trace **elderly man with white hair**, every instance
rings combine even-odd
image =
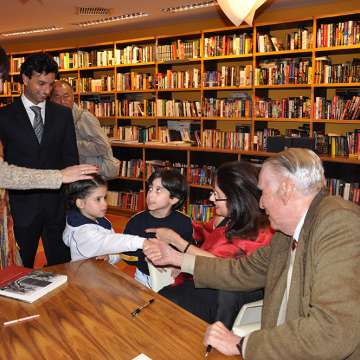
[[[310,150],[292,148],[277,154],[265,161],[259,176],[258,186],[262,192],[259,206],[266,211],[272,227],[277,231],[270,245],[258,250],[250,256],[233,260],[213,259],[178,253],[156,239],[143,252],[157,265],[171,264],[180,266],[183,272],[194,273],[195,286],[229,290],[244,291],[265,288],[261,330],[255,331],[243,339],[235,335],[218,322],[208,327],[204,342],[227,355],[241,354],[244,359],[257,360],[302,359],[306,360],[337,359],[360,360],[360,207],[338,197],[324,195],[323,187],[325,183],[323,166],[318,156]]]

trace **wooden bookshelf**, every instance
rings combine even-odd
[[[360,10],[351,12],[280,22],[257,23],[252,27],[246,26],[211,29],[190,33],[149,37],[93,44],[73,48],[41,49],[59,57],[63,65],[60,69],[61,76],[72,78],[77,86],[76,98],[79,103],[83,100],[114,102],[114,115],[98,117],[100,121],[113,129],[114,134],[122,127],[139,126],[153,128],[157,139],[161,127],[168,127],[170,121],[182,124],[193,122],[202,145],[206,131],[222,130],[221,136],[230,136],[237,131],[243,131],[244,140],[249,135],[249,141],[243,141],[243,148],[237,150],[200,146],[176,146],[145,143],[113,143],[115,156],[129,158],[136,155],[145,162],[151,157],[155,158],[164,151],[171,161],[179,157],[186,162],[188,176],[194,157],[200,162],[217,165],[226,160],[255,157],[264,158],[272,154],[265,151],[256,151],[254,139],[263,128],[270,125],[282,133],[305,125],[311,137],[319,132],[330,133],[360,129],[360,119],[331,119],[315,116],[316,99],[320,97],[330,102],[339,91],[356,92],[360,87],[360,80],[344,83],[315,83],[315,62],[320,57],[328,57],[338,65],[357,58],[360,47],[359,38],[355,44],[328,46],[319,46],[319,38],[322,45],[331,40],[323,38],[322,29],[333,27],[344,20],[351,27],[359,18]],[[119,114],[122,100],[155,102],[159,100],[179,102],[180,106],[187,102],[191,103],[200,102],[202,116],[187,116],[159,115],[155,108],[155,116],[124,116]],[[255,74],[257,69],[273,62],[295,67],[303,60],[309,62],[308,82],[293,81],[279,85],[260,84],[255,86]],[[306,116],[289,116],[265,117],[256,115],[256,99],[270,99],[278,102],[296,97],[308,98],[311,105],[311,112]],[[87,76],[97,78],[105,75],[114,77],[114,91],[81,92],[79,88],[80,80]],[[320,155],[326,163],[360,165],[358,157]],[[19,81],[18,67],[24,57],[31,52],[11,53],[11,81]],[[118,74],[139,74],[140,84],[127,83],[124,89],[118,90]],[[111,182],[135,183],[134,188],[144,190],[145,174],[140,178],[119,177]],[[157,86],[158,75],[166,76],[167,72],[177,79],[177,86]],[[221,111],[214,106],[223,106],[222,111],[233,111],[233,116],[207,116],[205,104],[213,106],[217,113]],[[260,51],[259,39],[266,34],[276,39],[267,47],[267,51]],[[251,82],[247,85],[234,85],[234,81],[249,81],[242,72],[251,68]],[[205,73],[218,75],[212,87],[205,83]],[[240,116],[238,106],[244,106],[248,100],[250,107],[242,111],[251,111],[250,116]],[[195,84],[183,85],[183,78],[199,75]],[[19,94],[0,95],[2,103],[7,99],[11,100]],[[193,190],[209,189],[209,186],[190,184]],[[285,48],[275,51],[276,40],[281,40]],[[90,61],[100,65],[85,65]],[[217,81],[223,81],[223,86],[218,85]],[[224,51],[228,55],[218,55]],[[235,79],[235,74],[242,79]],[[124,63],[124,59],[132,60]]]

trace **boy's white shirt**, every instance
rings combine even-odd
[[[81,260],[98,256],[111,254],[115,254],[127,251],[134,251],[140,248],[143,248],[143,243],[145,238],[134,235],[115,233],[113,229],[106,229],[99,225],[95,224],[86,224],[75,227],[72,226],[67,223],[63,235],[63,240],[66,245],[70,247],[72,261]],[[117,262],[115,258],[110,257],[109,262],[113,264]]]

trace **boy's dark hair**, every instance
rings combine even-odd
[[[0,46],[0,78],[4,80],[6,80],[8,77],[10,63],[9,62],[9,58],[6,53],[4,49]]]
[[[36,53],[32,54],[26,58],[24,63],[21,65],[20,72],[21,75],[26,75],[30,79],[35,71],[40,74],[45,73],[45,74],[54,73],[56,77],[58,73],[58,65],[55,61],[52,56],[44,52]]]
[[[107,183],[105,179],[99,175],[94,175],[93,179],[85,180],[80,180],[69,184],[66,191],[67,197],[67,205],[68,209],[73,209],[77,210],[76,201],[78,199],[85,199],[92,191],[101,186],[107,187]]]
[[[227,199],[228,218],[226,234],[226,238],[230,239],[234,236],[239,236],[250,239],[256,239],[259,229],[267,224],[267,220],[264,212],[260,209],[259,204],[261,193],[257,185],[259,170],[255,166],[248,162],[244,161],[234,161],[222,164],[216,171],[216,183],[225,195]]]
[[[170,197],[180,199],[177,203],[172,206],[172,210],[181,209],[188,195],[188,186],[185,176],[181,175],[179,171],[174,169],[159,169],[152,173],[150,177],[148,178],[147,183],[148,187],[151,186],[155,179],[160,178],[161,180],[162,186],[170,192]]]

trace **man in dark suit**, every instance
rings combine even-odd
[[[57,63],[46,53],[38,53],[28,57],[21,67],[21,75],[25,88],[21,98],[0,111],[0,137],[4,147],[4,158],[8,163],[25,167],[41,169],[61,169],[71,165],[78,164],[78,154],[74,127],[71,110],[46,100],[50,93],[58,71]],[[39,239],[42,238],[48,265],[52,265],[70,260],[69,250],[62,241],[62,234],[65,224],[64,193],[60,190],[26,190],[26,191],[10,191],[10,204],[14,222],[14,228],[16,240],[20,248],[20,253],[24,266],[33,267]]]

